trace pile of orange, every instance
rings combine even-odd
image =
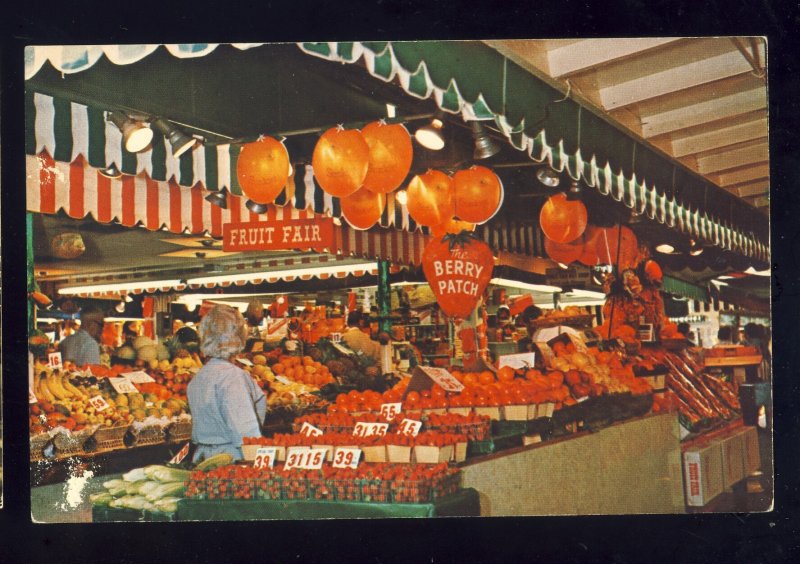
[[[319,387],[334,382],[334,379],[325,365],[308,356],[288,356],[284,355],[279,358],[277,363],[273,364],[271,368],[274,374],[283,376],[294,381]]]
[[[371,411],[379,413],[382,403],[391,403],[385,399],[382,394],[373,390],[366,390],[362,392],[356,390],[352,390],[345,394],[339,394],[336,399],[335,404],[329,407],[329,413],[347,413]]]

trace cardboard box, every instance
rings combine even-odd
[[[454,453],[453,445],[449,445],[441,447],[421,445],[416,445],[414,448],[414,453],[417,464],[418,463],[436,464],[450,461]]]
[[[453,457],[455,462],[457,463],[465,461],[467,452],[468,442],[466,441],[456,443],[454,449],[454,453]]]
[[[533,435],[527,435],[523,437],[523,445],[526,446],[542,442],[542,439],[540,434],[537,434]]]
[[[476,415],[484,415],[489,416],[493,420],[500,420],[500,406],[478,406],[474,408]]]
[[[387,457],[389,463],[410,463],[411,461],[412,446],[394,445],[386,445]]]
[[[731,487],[740,481],[745,477],[744,448],[744,438],[741,433],[737,433],[722,440],[723,478],[723,484],[726,489]]]
[[[516,421],[525,421],[529,419],[529,405],[508,405],[502,407],[502,415],[505,420]]]
[[[471,414],[473,407],[450,407],[446,409],[448,413],[451,413],[465,416]]]
[[[386,462],[387,458],[386,447],[383,445],[376,446],[364,446],[360,447],[363,452],[363,458],[364,462],[372,463],[377,462]]]
[[[260,445],[242,445],[242,449],[243,455],[245,461],[251,461],[255,460],[257,450],[262,447]]]
[[[548,417],[552,417],[555,409],[555,404],[551,402],[547,402],[549,403],[536,404],[536,418]]]
[[[743,441],[744,447],[743,452],[745,476],[749,476],[760,469],[761,464],[758,433],[755,427],[747,427],[742,432]]]
[[[683,453],[684,486],[687,506],[700,507],[707,505],[723,491],[722,447],[721,442],[713,442],[708,444],[693,447]]]

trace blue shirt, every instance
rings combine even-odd
[[[197,461],[221,453],[229,453],[236,459],[243,459],[241,448],[243,437],[257,437],[261,435],[260,425],[266,414],[266,399],[263,392],[245,371],[222,359],[211,358],[188,384],[187,393],[193,423],[192,440],[199,446],[193,459]]]
[[[67,337],[60,343],[59,348],[62,355],[62,360],[74,362],[78,366],[83,366],[87,364],[100,364],[100,348],[99,344],[89,333],[82,329],[79,330]]]

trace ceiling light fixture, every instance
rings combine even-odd
[[[582,192],[582,188],[577,180],[573,180],[571,183],[569,188],[567,192],[566,199],[569,201],[576,201],[581,199]]]
[[[177,158],[194,146],[197,141],[195,138],[188,135],[176,127],[169,121],[159,118],[153,121],[153,125],[166,137],[170,144],[173,156]]]
[[[558,173],[554,170],[548,166],[540,167],[536,172],[536,177],[539,182],[548,187],[557,187],[560,183],[560,177]]]
[[[75,295],[79,294],[125,292],[132,291],[144,288],[159,288],[172,287],[181,283],[180,279],[168,279],[164,280],[142,281],[123,283],[114,283],[60,288],[57,292],[61,295]]]
[[[125,294],[124,298],[123,298],[126,303],[130,303],[133,302],[133,298],[128,294]]]
[[[262,271],[238,275],[222,274],[222,275],[192,278],[187,281],[188,284],[205,284],[214,283],[222,281],[229,282],[246,282],[261,279],[279,277],[284,278],[289,277],[312,276],[316,276],[324,274],[352,274],[358,272],[375,270],[378,266],[377,262],[364,262],[354,264],[330,266],[305,268],[299,269],[290,269]]]
[[[108,167],[98,170],[100,174],[107,178],[114,179],[118,178],[122,176],[122,174],[114,163],[112,163]]]
[[[557,262],[558,267],[565,270],[569,268],[569,266],[568,265],[561,262]]]
[[[258,214],[262,214],[266,212],[269,205],[256,202],[248,199],[245,205],[252,213]]]
[[[116,111],[112,111],[107,113],[107,120],[115,124],[122,133],[125,149],[132,153],[137,153],[146,149],[151,143],[153,136],[153,131],[146,123],[132,119],[124,113]]]
[[[116,305],[114,309],[119,313],[124,313],[126,307],[125,300],[121,301]]]
[[[690,243],[689,254],[692,256],[698,256],[703,253],[704,249],[701,243],[691,238]]]
[[[503,278],[492,278],[490,281],[491,284],[504,286],[508,287],[541,292],[548,293],[555,293],[563,291],[561,287],[542,284],[534,284]]]
[[[667,243],[658,244],[655,248],[656,251],[663,254],[670,254],[674,253],[675,249],[674,246],[671,245]]]
[[[417,129],[414,135],[415,139],[420,145],[429,150],[438,151],[442,149],[445,145],[445,140],[442,132],[444,125],[443,120],[435,116],[430,123]]]
[[[204,199],[214,205],[223,209],[228,209],[227,191],[223,187],[222,189],[210,192]]]
[[[486,159],[492,157],[500,151],[500,146],[490,135],[482,123],[478,121],[471,121],[470,125],[474,139],[475,147],[473,154],[473,159]]]

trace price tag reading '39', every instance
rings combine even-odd
[[[352,447],[341,447],[337,448],[333,458],[332,465],[335,468],[350,468],[354,469],[358,467],[362,451],[358,448]]]
[[[276,459],[277,453],[277,447],[261,447],[257,449],[253,465],[255,469],[268,468],[272,468]]]

